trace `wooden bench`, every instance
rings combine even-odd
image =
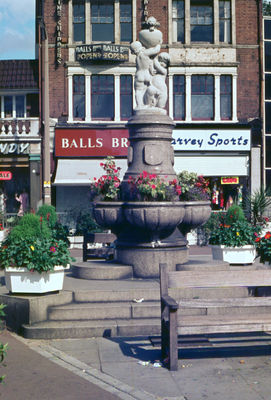
[[[240,304],[237,305],[234,298],[226,299],[214,299],[205,301],[217,306],[221,301],[224,308],[230,307],[226,314],[208,312],[204,315],[186,315],[184,308],[186,306],[195,307],[204,306],[204,299],[176,300],[169,295],[169,289],[173,289],[186,288],[214,288],[237,287],[246,287],[250,288],[271,286],[271,269],[251,270],[205,271],[167,271],[167,264],[160,264],[161,315],[161,353],[162,359],[168,366],[170,370],[178,370],[178,335],[188,335],[226,333],[255,332],[266,332],[271,330],[271,312],[267,312],[269,306],[271,311],[271,297],[247,297],[247,299],[240,299]],[[258,306],[265,305],[265,311],[261,313],[257,312],[245,314],[249,306]],[[237,307],[247,307],[242,309],[241,312],[231,312]]]
[[[89,234],[84,234],[83,243],[83,260],[84,262],[92,258],[108,258],[113,257],[114,253],[114,249],[111,245],[113,244],[116,239],[116,236],[112,233],[87,233]],[[98,243],[102,244],[102,246],[98,248],[93,247],[91,248],[88,247],[88,244],[95,244]]]

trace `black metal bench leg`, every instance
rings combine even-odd
[[[177,310],[171,310],[169,314],[169,370],[174,371],[178,370],[178,340],[177,319]]]

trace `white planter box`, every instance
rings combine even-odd
[[[68,267],[64,268],[63,266],[56,266],[53,271],[46,272],[40,273],[36,271],[30,272],[27,268],[23,268],[9,267],[5,269],[5,280],[6,286],[9,291],[13,293],[30,293],[34,294],[51,292],[54,291],[58,291],[63,289],[64,275],[64,270],[70,268]]]
[[[82,249],[83,247],[83,241],[84,237],[82,236],[69,236],[68,238],[70,242],[70,249],[77,248]]]
[[[253,264],[256,257],[256,250],[255,246],[251,245],[247,245],[240,247],[227,247],[223,245],[212,245],[211,247],[212,249],[213,259],[217,260],[221,260],[229,263],[230,264]]]

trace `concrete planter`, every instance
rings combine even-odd
[[[96,202],[94,209],[94,216],[97,223],[104,228],[110,229],[114,233],[118,233],[121,228],[122,228],[124,221],[123,206],[124,202],[111,201],[113,202]]]
[[[210,217],[211,213],[211,206],[209,201],[187,201],[183,202],[185,210],[185,214],[182,222],[178,225],[178,229],[185,235],[192,230],[202,225],[207,222]]]
[[[256,257],[256,249],[254,245],[245,245],[241,247],[227,247],[223,245],[213,245],[211,246],[212,250],[213,259],[217,260],[221,260],[229,263],[230,264],[253,264]]]
[[[36,271],[31,272],[26,268],[9,267],[5,269],[5,280],[7,289],[12,293],[21,293],[38,294],[51,292],[58,291],[63,289],[64,275],[64,270],[67,269],[62,266],[55,266],[54,270],[46,272],[40,273]]]

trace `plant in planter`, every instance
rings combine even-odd
[[[212,245],[213,259],[222,259],[232,264],[246,264],[253,263],[256,256],[255,240],[258,236],[260,231],[259,227],[253,225],[243,217],[243,214],[239,206],[231,206],[225,216],[223,214],[218,220],[218,225],[210,232],[209,243]]]
[[[0,248],[0,267],[5,269],[6,283],[7,288],[12,292],[22,292],[26,293],[43,292],[58,290],[62,289],[64,276],[64,268],[69,266],[72,259],[69,252],[67,243],[62,240],[55,239],[52,231],[42,217],[32,214],[25,214],[16,226],[12,229]],[[28,273],[25,279],[20,278],[22,273]],[[46,284],[51,282],[52,286],[47,289]],[[20,283],[24,284],[21,288],[16,284]],[[59,276],[61,282],[56,282]],[[36,283],[37,289],[34,288]]]
[[[181,186],[182,190],[180,197],[180,200],[185,201],[210,201],[210,192],[209,183],[206,179],[201,176],[199,176],[195,173],[190,173],[187,171],[182,171],[177,175],[179,185]]]
[[[257,237],[255,240],[256,245],[257,253],[260,258],[260,262],[265,263],[271,264],[271,232],[267,232],[263,237]]]
[[[99,178],[94,178],[94,182],[90,185],[91,193],[91,197],[96,198],[100,201],[115,201],[120,199],[120,182],[121,182],[119,177],[120,173],[120,167],[116,167],[115,161],[114,161],[113,157],[107,157],[104,163],[99,163],[106,173]]]

